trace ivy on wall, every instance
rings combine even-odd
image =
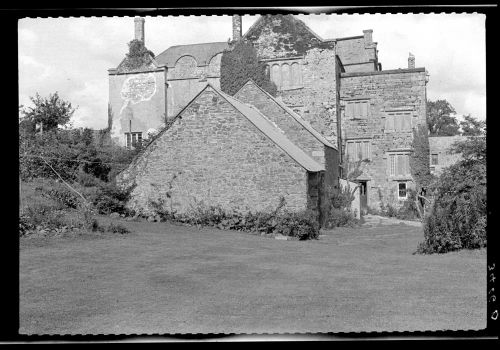
[[[129,51],[126,55],[125,59],[120,66],[118,70],[125,71],[130,71],[139,70],[148,67],[152,62],[152,58],[154,58],[154,53],[146,48],[144,44],[141,40],[135,39],[128,43]]]
[[[259,25],[246,35],[246,39],[252,42],[259,43],[267,37],[272,42],[273,50],[276,52],[288,53],[294,56],[298,56],[305,55],[309,50],[314,48],[325,49],[334,49],[334,42],[324,42],[317,38],[303,22],[291,15],[272,15],[264,17]]]
[[[428,134],[428,130],[426,125],[420,124],[413,131],[413,136],[412,147],[413,151],[409,159],[411,175],[417,186],[418,191],[422,188],[427,188],[433,180],[433,176],[430,172],[430,152]]]
[[[277,95],[277,87],[270,79],[269,73],[266,69],[266,65],[258,60],[256,51],[251,44],[243,41],[238,41],[231,47],[223,52],[221,59],[221,70],[220,85],[222,91],[232,96],[250,79],[251,79],[259,86],[273,96]]]

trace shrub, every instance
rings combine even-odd
[[[401,220],[412,220],[419,219],[419,214],[417,206],[417,196],[416,191],[410,189],[408,193],[408,197],[404,201],[401,207],[397,210],[396,217]]]
[[[351,204],[354,199],[354,189],[352,190],[348,187],[341,186],[338,191],[330,191],[329,200],[323,211],[326,212],[326,216],[323,221],[323,226],[327,228],[332,228],[346,226],[356,226],[359,222],[355,215],[351,210]]]
[[[110,223],[106,230],[107,232],[114,233],[125,234],[130,232],[128,229],[123,226],[119,224]]]
[[[464,148],[463,152],[464,159],[444,170],[439,179],[434,192],[434,201],[429,212],[424,221],[424,241],[420,243],[417,249],[417,253],[444,253],[450,251],[462,249],[477,249],[487,246],[486,229],[486,166],[485,151],[486,145],[485,140],[476,139],[472,142],[465,142],[460,146]]]
[[[163,219],[174,221],[197,226],[210,226],[225,230],[233,230],[249,232],[258,232],[266,234],[280,234],[297,238],[301,240],[318,238],[319,232],[319,225],[317,216],[312,211],[296,212],[291,213],[282,210],[285,204],[284,198],[280,198],[279,204],[272,212],[249,212],[227,211],[218,205],[214,206],[209,206],[201,202],[196,202],[186,214],[179,215],[166,210],[162,204],[164,201],[160,199],[156,201],[150,201],[151,206],[154,208],[155,213]]]
[[[276,224],[273,233],[297,238],[300,240],[317,239],[319,235],[319,225],[317,215],[313,212],[308,210],[308,211],[289,213],[284,213],[277,217]]]

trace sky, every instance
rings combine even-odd
[[[378,42],[379,60],[384,70],[407,67],[407,59],[410,52],[415,55],[416,67],[425,67],[429,74],[427,96],[429,100],[445,99],[454,106],[458,115],[470,114],[476,118],[484,120],[486,116],[486,69],[485,14],[321,14],[317,15],[298,15],[314,32],[324,39],[362,35],[364,29],[373,29],[373,41]],[[74,127],[86,127],[99,129],[107,127],[108,80],[108,69],[117,67],[128,51],[127,43],[134,38],[134,17],[73,17],[69,18],[27,18],[18,20],[19,105],[31,106],[30,97],[38,93],[44,98],[57,91],[62,98],[78,107],[72,119]],[[171,16],[167,17],[145,17],[145,46],[157,56],[170,46],[217,41],[227,41],[232,35],[231,16]],[[260,17],[245,15],[242,19],[243,33]]]

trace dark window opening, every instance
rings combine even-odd
[[[406,199],[407,197],[407,184],[405,183],[399,183],[398,186],[398,198],[403,199],[403,198]]]

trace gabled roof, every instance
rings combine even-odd
[[[314,160],[301,149],[293,143],[266,117],[257,109],[255,107],[246,104],[218,90],[212,86],[213,89],[223,97],[253,124],[299,164],[308,171],[315,172],[325,170],[325,168]]]
[[[145,152],[158,138],[168,130],[188,107],[209,87],[217,93],[223,98],[255,126],[301,166],[308,171],[313,172],[324,171],[325,167],[321,165],[314,160],[301,149],[289,140],[272,122],[253,106],[247,105],[240,101],[226,94],[213,86],[209,82],[183,109],[182,108],[161,132],[157,134],[153,140],[138,154],[134,158],[131,164],[135,162],[143,152]]]
[[[329,142],[322,134],[315,129],[305,120],[299,115],[290,108],[282,101],[275,98],[257,84],[250,78],[238,91],[239,91],[245,86],[250,84],[255,86],[266,95],[275,103],[281,107],[284,110],[308,131],[318,140],[330,148],[337,149],[334,145]]]
[[[292,15],[284,15],[299,23],[303,26],[315,37],[320,41],[324,41],[320,36],[313,31],[301,20]],[[260,22],[264,20],[265,16],[260,16],[241,38],[245,39],[250,32],[260,24]]]
[[[206,43],[174,46],[170,47],[154,58],[159,65],[165,65],[168,67],[174,67],[179,58],[186,55],[194,57],[197,62],[198,66],[208,65],[212,57],[222,52],[230,46],[227,42],[214,42],[210,43]]]

